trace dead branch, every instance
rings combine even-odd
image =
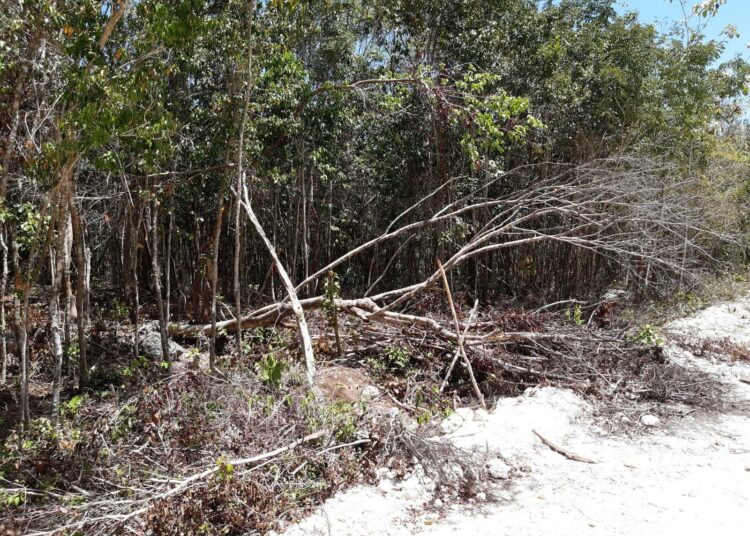
[[[552,450],[571,460],[581,462],[583,463],[596,464],[597,462],[589,458],[581,456],[559,446],[554,443],[542,435],[536,430],[531,430],[542,442],[544,444]]]
[[[478,307],[479,301],[476,299],[472,308],[467,322],[462,335],[459,340],[459,347],[455,353],[439,391],[441,393],[445,390],[451,375],[460,355],[460,351],[463,347],[465,339],[475,317]]]
[[[217,464],[209,468],[181,480],[173,487],[161,493],[138,500],[122,501],[115,501],[107,500],[87,503],[76,509],[84,510],[95,506],[112,505],[119,503],[126,506],[140,504],[144,505],[125,514],[106,514],[91,518],[85,518],[81,521],[58,527],[52,530],[29,533],[34,536],[51,536],[62,533],[72,529],[80,529],[83,525],[104,521],[122,523],[142,515],[148,511],[155,502],[164,500],[184,492],[198,483],[207,479],[221,470],[221,465]],[[254,464],[272,459],[292,450],[301,445],[324,437],[330,431],[320,430],[282,447],[250,457],[227,461],[227,465],[237,467]],[[355,444],[362,444],[363,440]]]
[[[306,364],[307,381],[310,387],[314,386],[315,368],[315,362],[311,338],[309,332],[302,305],[301,305],[294,287],[286,270],[280,260],[273,245],[267,237],[263,228],[256,216],[252,208],[248,192],[246,181],[242,181],[243,193],[241,203],[245,210],[250,220],[269,252],[276,266],[277,271],[285,286],[294,313],[296,317],[302,341]],[[237,192],[237,197],[239,200],[239,192]]]
[[[320,431],[310,434],[285,446],[252,457],[233,460],[226,463],[236,467],[257,463],[266,460],[277,457],[291,450],[304,443],[310,442],[325,436],[327,432],[325,429]],[[218,464],[210,468],[195,474],[179,482],[179,484],[167,491],[151,499],[151,501],[162,500],[183,492],[194,482],[206,479],[220,470],[220,466]],[[139,515],[146,511],[148,506],[130,513],[131,517]]]
[[[685,184],[665,184],[658,165],[625,156],[620,156],[587,163],[578,167],[562,166],[559,173],[544,181],[530,177],[528,186],[496,198],[483,198],[480,189],[443,207],[431,217],[394,228],[390,225],[385,233],[356,247],[308,277],[292,290],[299,291],[329,271],[366,250],[391,239],[403,236],[408,240],[417,233],[438,224],[458,220],[477,210],[492,212],[490,219],[456,248],[442,267],[446,274],[471,259],[500,250],[528,251],[542,246],[559,244],[571,249],[593,252],[605,260],[620,266],[626,275],[651,282],[657,273],[684,275],[689,263],[685,257],[685,247],[690,248],[695,259],[709,257],[704,242],[729,239],[701,227],[684,197]],[[400,288],[391,289],[368,298],[337,300],[336,305],[343,314],[355,317],[362,322],[384,324],[404,328],[418,327],[432,333],[441,340],[457,343],[461,335],[431,318],[407,313],[403,311],[419,294],[439,284],[442,277],[441,270],[436,270],[423,280]],[[296,300],[294,304],[285,300],[258,308],[241,319],[222,322],[216,326],[232,332],[239,327],[275,326],[290,314],[304,319],[303,311],[321,308],[322,296]],[[490,333],[466,336],[462,346],[557,338],[555,333],[507,333],[497,330]],[[207,333],[207,326],[173,325],[169,326],[171,334],[191,336]],[[305,344],[306,361],[313,362]],[[499,178],[491,178],[483,186],[493,184]]]
[[[446,294],[454,322],[458,349],[462,357],[467,368],[474,391],[481,404],[482,408],[486,410],[486,406],[484,398],[478,385],[475,377],[471,363],[465,351],[463,341],[464,337],[461,333],[459,320],[447,277],[442,265],[438,259],[438,265],[443,281]]]

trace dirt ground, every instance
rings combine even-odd
[[[750,381],[750,362],[715,355],[698,357],[676,341],[728,340],[737,345],[750,346],[750,297],[708,308],[691,317],[671,323],[662,330],[667,354],[675,362],[709,372],[728,388],[722,411],[708,411],[678,406],[660,407],[653,417],[645,405],[637,423],[631,415],[610,416],[611,423],[620,419],[625,426],[608,426],[591,403],[569,390],[549,387],[530,389],[521,397],[502,400],[489,414],[479,410],[459,410],[442,424],[444,433],[433,441],[449,443],[481,457],[487,468],[489,486],[467,500],[445,501],[434,493],[434,482],[416,472],[400,480],[385,472],[378,486],[357,486],[333,497],[302,522],[287,529],[284,535],[389,536],[416,534],[443,535],[651,535],[744,535],[750,533],[750,385],[740,380]],[[596,463],[571,460],[542,443],[535,431],[557,446]]]

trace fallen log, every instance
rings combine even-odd
[[[371,297],[359,299],[336,299],[336,305],[342,315],[354,316],[364,324],[378,324],[406,328],[419,327],[433,334],[440,339],[454,344],[458,342],[457,334],[433,318],[389,311],[383,311]],[[285,301],[271,304],[260,308],[243,317],[239,323],[234,319],[218,322],[217,329],[233,333],[239,325],[242,329],[277,326],[294,313],[291,303]],[[529,341],[552,340],[583,340],[583,336],[560,333],[532,332],[528,331],[510,332],[494,331],[485,335],[466,335],[462,341],[465,347],[489,344],[499,344]],[[170,323],[168,328],[170,335],[192,338],[210,334],[212,324]],[[321,309],[324,300],[322,296],[298,300],[300,305],[304,311],[312,311]],[[382,311],[376,316],[371,313]]]

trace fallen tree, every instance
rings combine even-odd
[[[538,167],[529,166],[493,177],[468,194],[445,206],[430,218],[396,226],[411,209],[401,214],[383,234],[364,243],[312,274],[293,288],[286,276],[288,298],[256,309],[239,320],[231,319],[217,323],[217,328],[227,331],[277,325],[294,313],[301,328],[302,311],[313,311],[323,307],[324,295],[297,299],[297,294],[319,278],[367,250],[385,242],[401,238],[408,241],[412,235],[439,223],[464,224],[462,218],[479,209],[495,211],[487,223],[477,229],[461,243],[453,243],[454,250],[450,257],[428,277],[409,286],[385,291],[371,296],[334,300],[338,311],[366,323],[377,323],[403,327],[417,326],[447,341],[468,346],[556,336],[552,334],[491,332],[481,335],[467,334],[462,341],[455,330],[428,316],[404,312],[421,294],[440,285],[444,273],[458,269],[469,260],[478,258],[490,252],[528,250],[548,244],[563,244],[574,249],[592,252],[619,267],[623,281],[638,280],[647,285],[658,285],[677,277],[684,279],[697,277],[701,263],[712,260],[706,244],[712,241],[732,241],[732,237],[720,234],[701,224],[704,217],[698,204],[691,202],[691,183],[671,180],[668,167],[628,155],[592,161],[582,166],[548,165],[558,171],[542,181],[533,177]],[[491,185],[515,175],[529,184],[524,188],[514,188],[511,195],[488,199],[483,195]],[[168,330],[174,336],[193,337],[210,333],[211,324],[172,323]],[[311,351],[305,342],[304,349],[309,371],[312,363]],[[277,269],[285,274],[280,260],[271,249]],[[252,223],[262,232],[257,218]],[[248,210],[249,202],[246,196],[243,205]]]

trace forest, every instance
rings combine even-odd
[[[678,374],[664,362],[655,325],[664,314],[703,303],[718,281],[745,281],[750,260],[750,125],[747,113],[750,64],[740,56],[726,60],[725,45],[741,36],[733,25],[712,39],[703,30],[727,2],[672,2],[686,13],[684,23],[660,29],[604,0],[0,0],[0,333],[0,531],[10,534],[262,534],[279,529],[342,488],[373,479],[378,466],[401,467],[418,458],[427,467],[457,453],[435,451],[426,438],[458,405],[485,406],[535,385],[563,385],[612,405],[631,398],[704,405],[712,396],[687,372]]]

